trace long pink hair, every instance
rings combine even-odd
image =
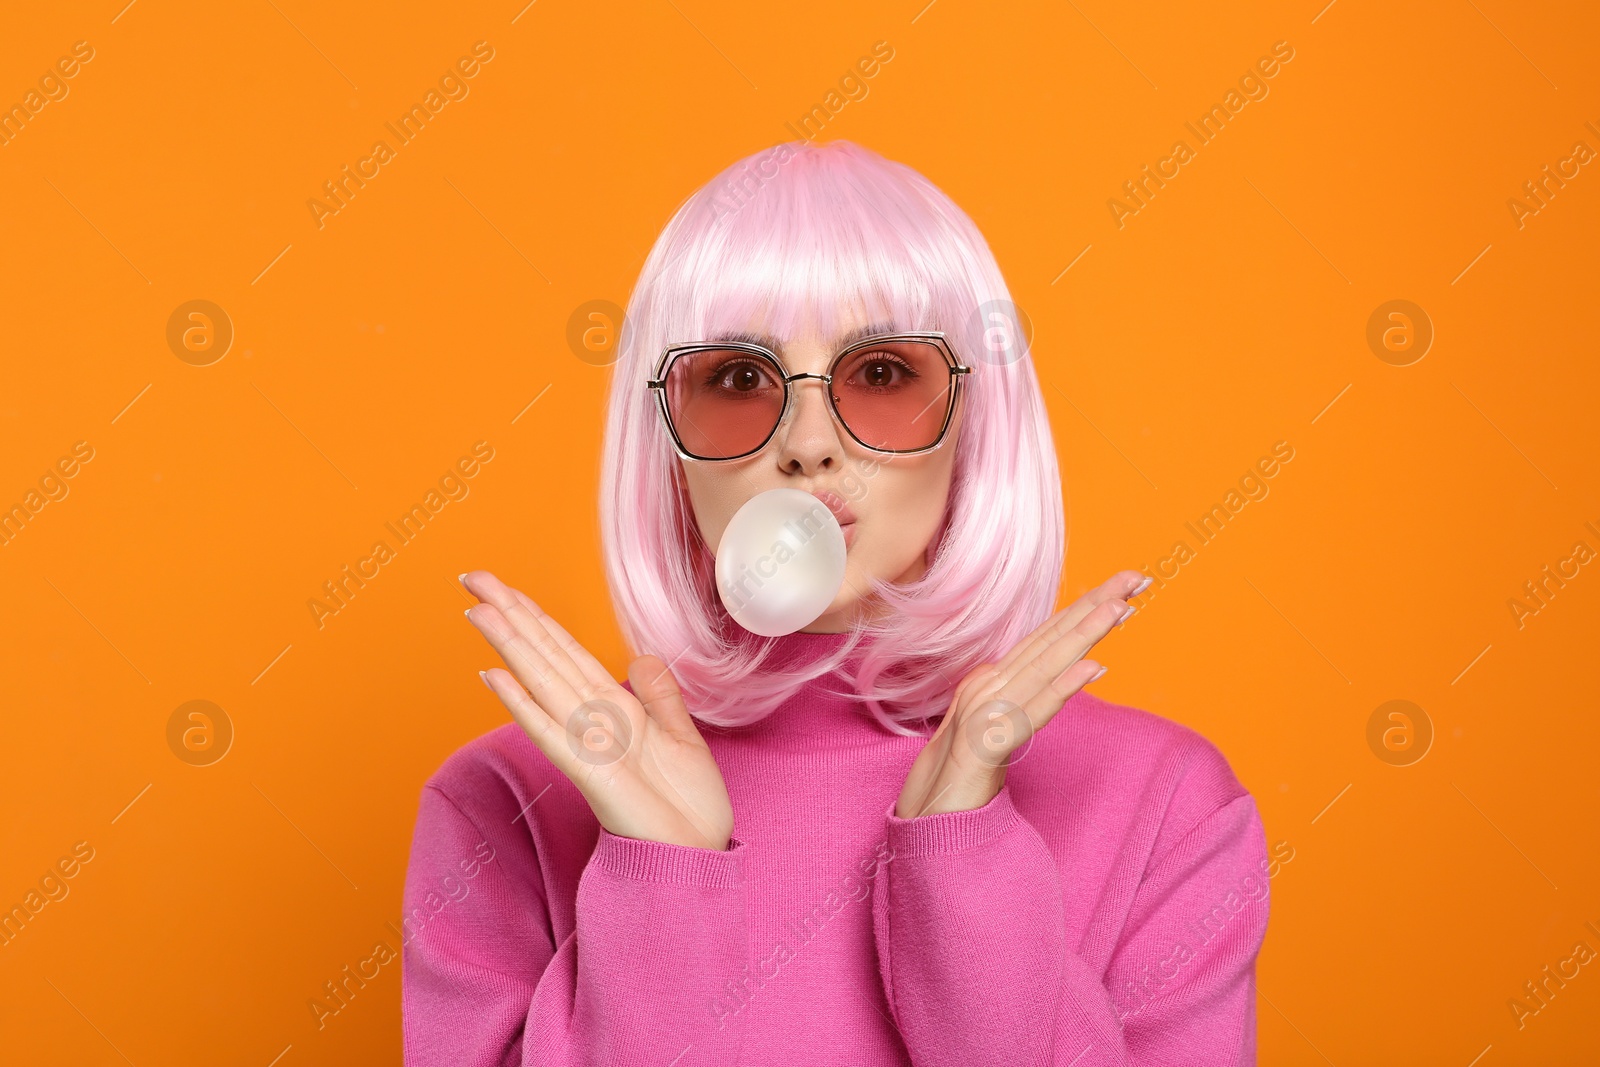
[[[997,661],[1053,612],[1065,551],[1060,479],[1053,442],[1031,357],[987,360],[965,342],[977,309],[1010,296],[987,242],[967,215],[920,173],[848,141],[797,141],[764,150],[734,164],[687,199],[657,238],[630,298],[608,398],[600,503],[604,564],[614,607],[629,647],[660,656],[679,681],[689,711],[704,723],[735,727],[757,721],[814,678],[838,671],[878,720],[897,734],[947,710],[955,685],[974,665]],[[834,337],[843,310],[852,307],[874,311],[903,330],[944,330],[961,362],[975,369],[965,377],[962,420],[955,440],[952,484],[944,518],[928,549],[926,574],[903,587],[874,580],[872,590],[888,611],[859,623],[836,653],[784,671],[768,657],[774,643],[733,624],[715,588],[713,550],[699,533],[672,443],[647,382],[665,345],[748,328],[757,314],[774,337],[793,337],[804,324]],[[854,500],[851,478],[865,490],[852,463],[840,492]]]

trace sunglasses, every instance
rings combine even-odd
[[[964,377],[973,371],[959,362],[941,332],[916,332],[873,336],[853,342],[833,357],[826,373],[788,374],[778,356],[763,345],[741,341],[675,343],[665,347],[654,377],[645,383],[654,393],[679,455],[687,459],[714,461],[742,458],[759,452],[771,440],[791,405],[792,383],[813,378],[823,382],[832,414],[853,440],[873,452],[910,455],[934,450],[945,440]]]

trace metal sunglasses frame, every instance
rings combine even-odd
[[[961,395],[963,376],[971,374],[973,368],[960,363],[942,332],[924,331],[873,335],[851,343],[833,357],[825,374],[805,373],[789,374],[778,355],[763,345],[740,341],[719,341],[676,343],[665,346],[654,377],[646,381],[647,388],[655,392],[660,412],[680,458],[702,462],[723,462],[746,458],[764,450],[783,423],[793,401],[794,391],[790,383],[807,379],[818,379],[824,383],[828,406],[833,418],[855,442],[874,453],[892,455],[918,455],[933,451],[944,443]],[[831,387],[835,370],[846,357],[863,349],[898,341],[930,342],[937,348],[946,361],[950,373],[949,398],[943,422],[934,441],[926,447],[907,450],[879,449],[861,440],[840,414]],[[706,457],[693,454],[685,447],[669,413],[665,387],[668,371],[680,356],[711,350],[738,351],[764,359],[774,367],[784,390],[783,404],[768,435],[755,447],[739,455],[723,457]]]

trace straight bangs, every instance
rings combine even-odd
[[[630,299],[610,389],[601,477],[601,531],[608,586],[624,636],[636,654],[654,653],[670,666],[696,719],[723,727],[756,722],[812,680],[835,674],[888,729],[909,735],[947,708],[956,683],[979,663],[997,661],[1052,613],[1065,549],[1059,477],[1049,428],[1031,358],[983,359],[972,335],[981,309],[1010,297],[982,234],[953,202],[917,172],[848,142],[778,144],[725,170],[683,203],[656,241]],[[868,595],[884,609],[879,617],[860,621],[835,653],[808,663],[782,663],[772,656],[775,640],[753,635],[731,620],[715,588],[713,548],[700,537],[677,457],[646,380],[654,375],[664,346],[757,328],[775,337],[838,337],[851,313],[891,331],[940,330],[971,373],[966,377],[951,485],[944,519],[928,548],[926,574],[904,586],[875,580]],[[849,499],[867,490],[872,472],[848,455],[840,492]]]

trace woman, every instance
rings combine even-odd
[[[1105,669],[1084,654],[1127,616],[1149,579],[1127,570],[1052,616],[1064,553],[1059,475],[1036,374],[1021,345],[984,343],[991,309],[1010,306],[999,269],[973,222],[923,176],[847,142],[797,143],[743,160],[686,201],[658,239],[632,297],[609,402],[601,496],[603,545],[613,601],[630,647],[644,649],[621,686],[537,603],[480,570],[461,579],[480,602],[466,613],[506,664],[481,675],[516,720],[461,748],[424,787],[405,892],[404,1003],[408,1064],[949,1065],[1254,1064],[1254,966],[1267,921],[1265,841],[1254,803],[1213,745],[1181,725],[1080,692]],[[715,585],[714,550],[735,511],[755,494],[785,486],[816,494],[846,529],[848,570],[838,596],[816,621],[789,636],[759,639],[732,622]]]

